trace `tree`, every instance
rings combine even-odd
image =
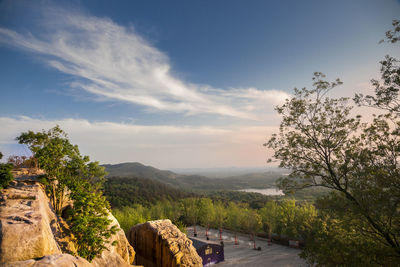
[[[219,228],[219,236],[221,242],[222,240],[222,229],[227,217],[227,213],[225,207],[225,205],[221,202],[219,201],[214,203],[214,207],[215,213],[213,224],[215,227]]]
[[[354,257],[352,249],[357,243],[359,263],[395,266],[400,260],[400,172],[398,162],[400,150],[400,102],[399,98],[400,82],[400,68],[398,60],[387,55],[381,63],[381,82],[373,79],[372,84],[375,88],[375,96],[356,94],[354,101],[359,105],[377,108],[389,112],[374,117],[372,123],[360,124],[359,117],[350,118],[349,113],[350,108],[342,98],[341,105],[323,105],[320,92],[329,90],[332,85],[326,82],[321,83],[318,79],[314,90],[298,92],[294,98],[278,109],[283,116],[279,137],[274,135],[266,145],[275,149],[275,157],[281,161],[281,166],[293,169],[292,176],[287,179],[283,179],[281,185],[290,188],[319,185],[333,189],[332,193],[320,201],[320,219],[316,229],[322,230],[309,235],[314,241],[307,247],[303,256],[322,265],[327,262],[327,255],[333,255],[332,251],[339,251],[343,259],[347,259],[347,265],[351,262],[351,256],[346,258],[346,252],[334,245],[333,236],[325,230],[329,229],[344,240],[343,247]],[[393,20],[393,29],[386,32],[386,39],[380,42],[397,43],[400,39],[400,20]],[[315,100],[310,100],[312,95],[316,95]],[[292,149],[297,144],[301,149]],[[316,240],[330,240],[324,243]],[[335,227],[325,227],[331,223]],[[340,121],[332,125],[331,121]],[[334,261],[334,254],[330,260]],[[299,155],[302,150],[304,155]],[[325,97],[325,103],[329,103]]]
[[[13,170],[13,166],[12,164],[8,164],[0,163],[0,190],[8,186],[11,181],[13,180],[13,176],[11,172],[12,168]],[[2,159],[3,155],[0,151],[0,159]]]
[[[251,240],[253,240],[254,249],[256,249],[256,242],[255,235],[259,230],[261,227],[261,216],[254,210],[250,208],[247,208],[242,210],[244,218],[243,222],[243,226],[246,232],[250,234],[251,238]]]
[[[109,238],[119,230],[115,224],[110,227],[111,220],[108,218],[110,206],[105,197],[95,191],[91,184],[87,181],[76,178],[68,182],[68,187],[70,190],[69,198],[73,201],[73,207],[70,211],[67,218],[78,252],[79,256],[83,257],[90,261],[105,249]]]
[[[67,188],[69,181],[76,177],[80,177],[80,180],[84,180],[90,182],[94,190],[98,191],[104,180],[105,172],[103,167],[99,166],[98,162],[89,162],[89,156],[81,156],[78,146],[71,144],[66,133],[58,126],[49,130],[36,133],[29,131],[21,134],[17,139],[19,143],[28,145],[37,162],[45,172],[45,180],[52,204],[57,214],[61,214],[67,192]]]
[[[110,208],[108,203],[100,190],[103,182],[105,173],[104,168],[99,166],[98,162],[90,162],[89,156],[82,156],[79,151],[78,146],[71,144],[65,132],[58,126],[49,130],[35,133],[31,131],[23,133],[16,139],[22,144],[26,144],[31,149],[33,156],[38,164],[45,172],[45,174],[42,180],[46,187],[46,191],[49,195],[53,207],[58,215],[61,215],[64,207],[64,201],[67,196],[73,201],[73,206],[65,216],[70,225],[78,251],[79,255],[91,261],[95,256],[100,254],[106,247],[109,237],[117,231],[115,226],[110,227],[111,220],[108,217]]]
[[[369,95],[365,96],[362,94],[356,94],[354,100],[358,105],[373,107],[389,111],[389,112],[399,114],[400,112],[400,100],[398,99],[399,95],[400,87],[400,69],[399,60],[387,55],[384,60],[380,62],[381,66],[381,79],[383,82],[383,84],[375,79],[371,80],[372,84],[375,88],[375,95],[373,96]],[[395,43],[400,41],[400,20],[393,20],[392,24],[394,29],[386,32],[386,40],[382,40],[381,42],[385,41],[391,43]]]
[[[197,236],[196,224],[198,223],[199,219],[199,214],[200,210],[199,199],[197,198],[186,198],[181,201],[182,205],[182,211],[185,222],[189,224],[194,226],[194,236]]]
[[[112,212],[115,217],[119,223],[122,229],[127,233],[131,228],[137,224],[146,222],[147,221],[151,220],[151,218],[148,214],[148,209],[139,204],[134,204],[130,206],[126,206],[120,209],[113,209]]]
[[[263,230],[268,234],[269,242],[271,242],[272,236],[271,238],[272,232],[276,230],[277,224],[277,217],[278,207],[275,201],[270,201],[266,203],[264,207],[259,210],[259,211],[261,218]]]
[[[351,107],[347,98],[332,99],[326,96],[327,92],[341,83],[339,79],[332,83],[323,80],[323,73],[314,73],[314,88],[310,90],[304,88],[300,90],[295,89],[294,97],[286,102],[283,106],[277,108],[278,113],[282,115],[279,135],[274,134],[265,145],[275,150],[274,157],[280,161],[280,167],[289,169],[292,173],[287,177],[281,180],[280,185],[287,190],[293,190],[311,186],[320,186],[328,188],[337,193],[331,195],[331,203],[337,204],[335,196],[340,196],[340,205],[332,205],[331,209],[340,212],[339,206],[345,206],[347,214],[358,222],[354,228],[361,234],[385,244],[385,254],[387,258],[400,257],[400,215],[398,211],[400,207],[400,178],[397,160],[400,155],[400,124],[392,119],[389,115],[376,117],[371,123],[361,123],[361,116],[350,117]],[[371,251],[359,251],[367,257],[371,257]]]
[[[227,216],[226,223],[227,227],[235,232],[235,245],[239,245],[237,238],[237,232],[243,224],[242,225],[243,219],[243,215],[241,209],[237,204],[233,202],[229,202],[229,204],[227,208]]]
[[[205,228],[206,226],[206,236],[208,240],[209,236],[208,238],[208,232],[210,225],[210,223],[214,220],[215,214],[214,206],[212,200],[209,198],[201,198],[199,204],[199,221]]]

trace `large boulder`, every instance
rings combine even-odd
[[[134,248],[136,253],[136,263],[148,267],[153,267],[169,266],[173,267],[178,266],[184,267],[189,266],[203,266],[201,259],[192,245],[192,241],[185,236],[169,219],[165,220],[150,221],[145,223],[134,226],[128,233],[128,239],[130,243]]]

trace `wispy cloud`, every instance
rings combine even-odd
[[[195,127],[181,126],[155,126],[139,125],[131,123],[99,122],[92,122],[81,119],[65,119],[59,120],[39,119],[23,116],[16,117],[0,117],[0,124],[8,131],[0,131],[0,150],[7,155],[21,152],[13,150],[15,143],[14,138],[22,132],[30,130],[37,131],[50,129],[57,124],[68,133],[72,143],[77,144],[83,154],[90,155],[92,159],[107,163],[114,163],[130,161],[136,161],[162,168],[185,167],[196,167],[265,166],[268,151],[262,145],[271,133],[277,131],[278,127],[256,126],[226,126],[222,127],[202,126]]]
[[[10,29],[0,28],[0,42],[40,55],[49,66],[77,78],[69,86],[80,89],[103,98],[132,103],[154,110],[173,112],[192,115],[197,114],[215,114],[247,119],[259,119],[260,109],[264,109],[268,105],[280,103],[290,95],[282,91],[270,90],[259,90],[254,88],[236,89],[221,89],[206,85],[200,85],[191,83],[178,78],[172,74],[168,56],[149,43],[136,32],[133,27],[123,27],[109,19],[90,16],[77,12],[68,12],[60,10],[52,10],[43,14],[47,26],[45,33],[36,34],[16,32]]]

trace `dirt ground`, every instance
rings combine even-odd
[[[219,263],[213,266],[237,266],[256,267],[260,266],[283,267],[291,267],[306,266],[306,263],[298,255],[302,250],[275,244],[268,246],[266,239],[256,238],[256,247],[261,247],[261,251],[255,250],[253,248],[254,246],[248,235],[238,235],[239,245],[234,245],[234,237],[233,233],[223,232],[224,250],[225,261]],[[219,232],[215,229],[210,229],[209,233],[210,241],[219,242]],[[197,238],[207,242],[205,234],[205,228],[197,226],[197,231],[198,233]],[[188,227],[188,236],[193,238],[193,227]]]

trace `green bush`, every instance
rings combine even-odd
[[[121,209],[114,209],[112,212],[114,216],[118,221],[120,225],[121,228],[127,233],[131,228],[137,224],[143,223],[149,220],[150,220],[150,218],[147,211],[143,206],[139,204],[136,204],[131,207],[124,207]]]
[[[69,211],[69,215],[67,219],[69,223],[72,234],[73,233],[75,242],[79,256],[83,257],[90,261],[104,250],[109,242],[108,239],[119,230],[116,225],[110,226],[111,221],[108,217],[109,213],[109,204],[104,196],[102,196],[100,192],[95,192],[92,185],[86,181],[78,180],[76,181],[69,181],[68,186],[71,191],[70,197],[74,204],[72,209]]]
[[[2,189],[8,186],[11,181],[13,180],[13,176],[11,172],[12,168],[13,170],[13,165],[11,164],[0,164],[0,189]],[[3,155],[2,155],[0,151],[0,159],[1,159]]]

